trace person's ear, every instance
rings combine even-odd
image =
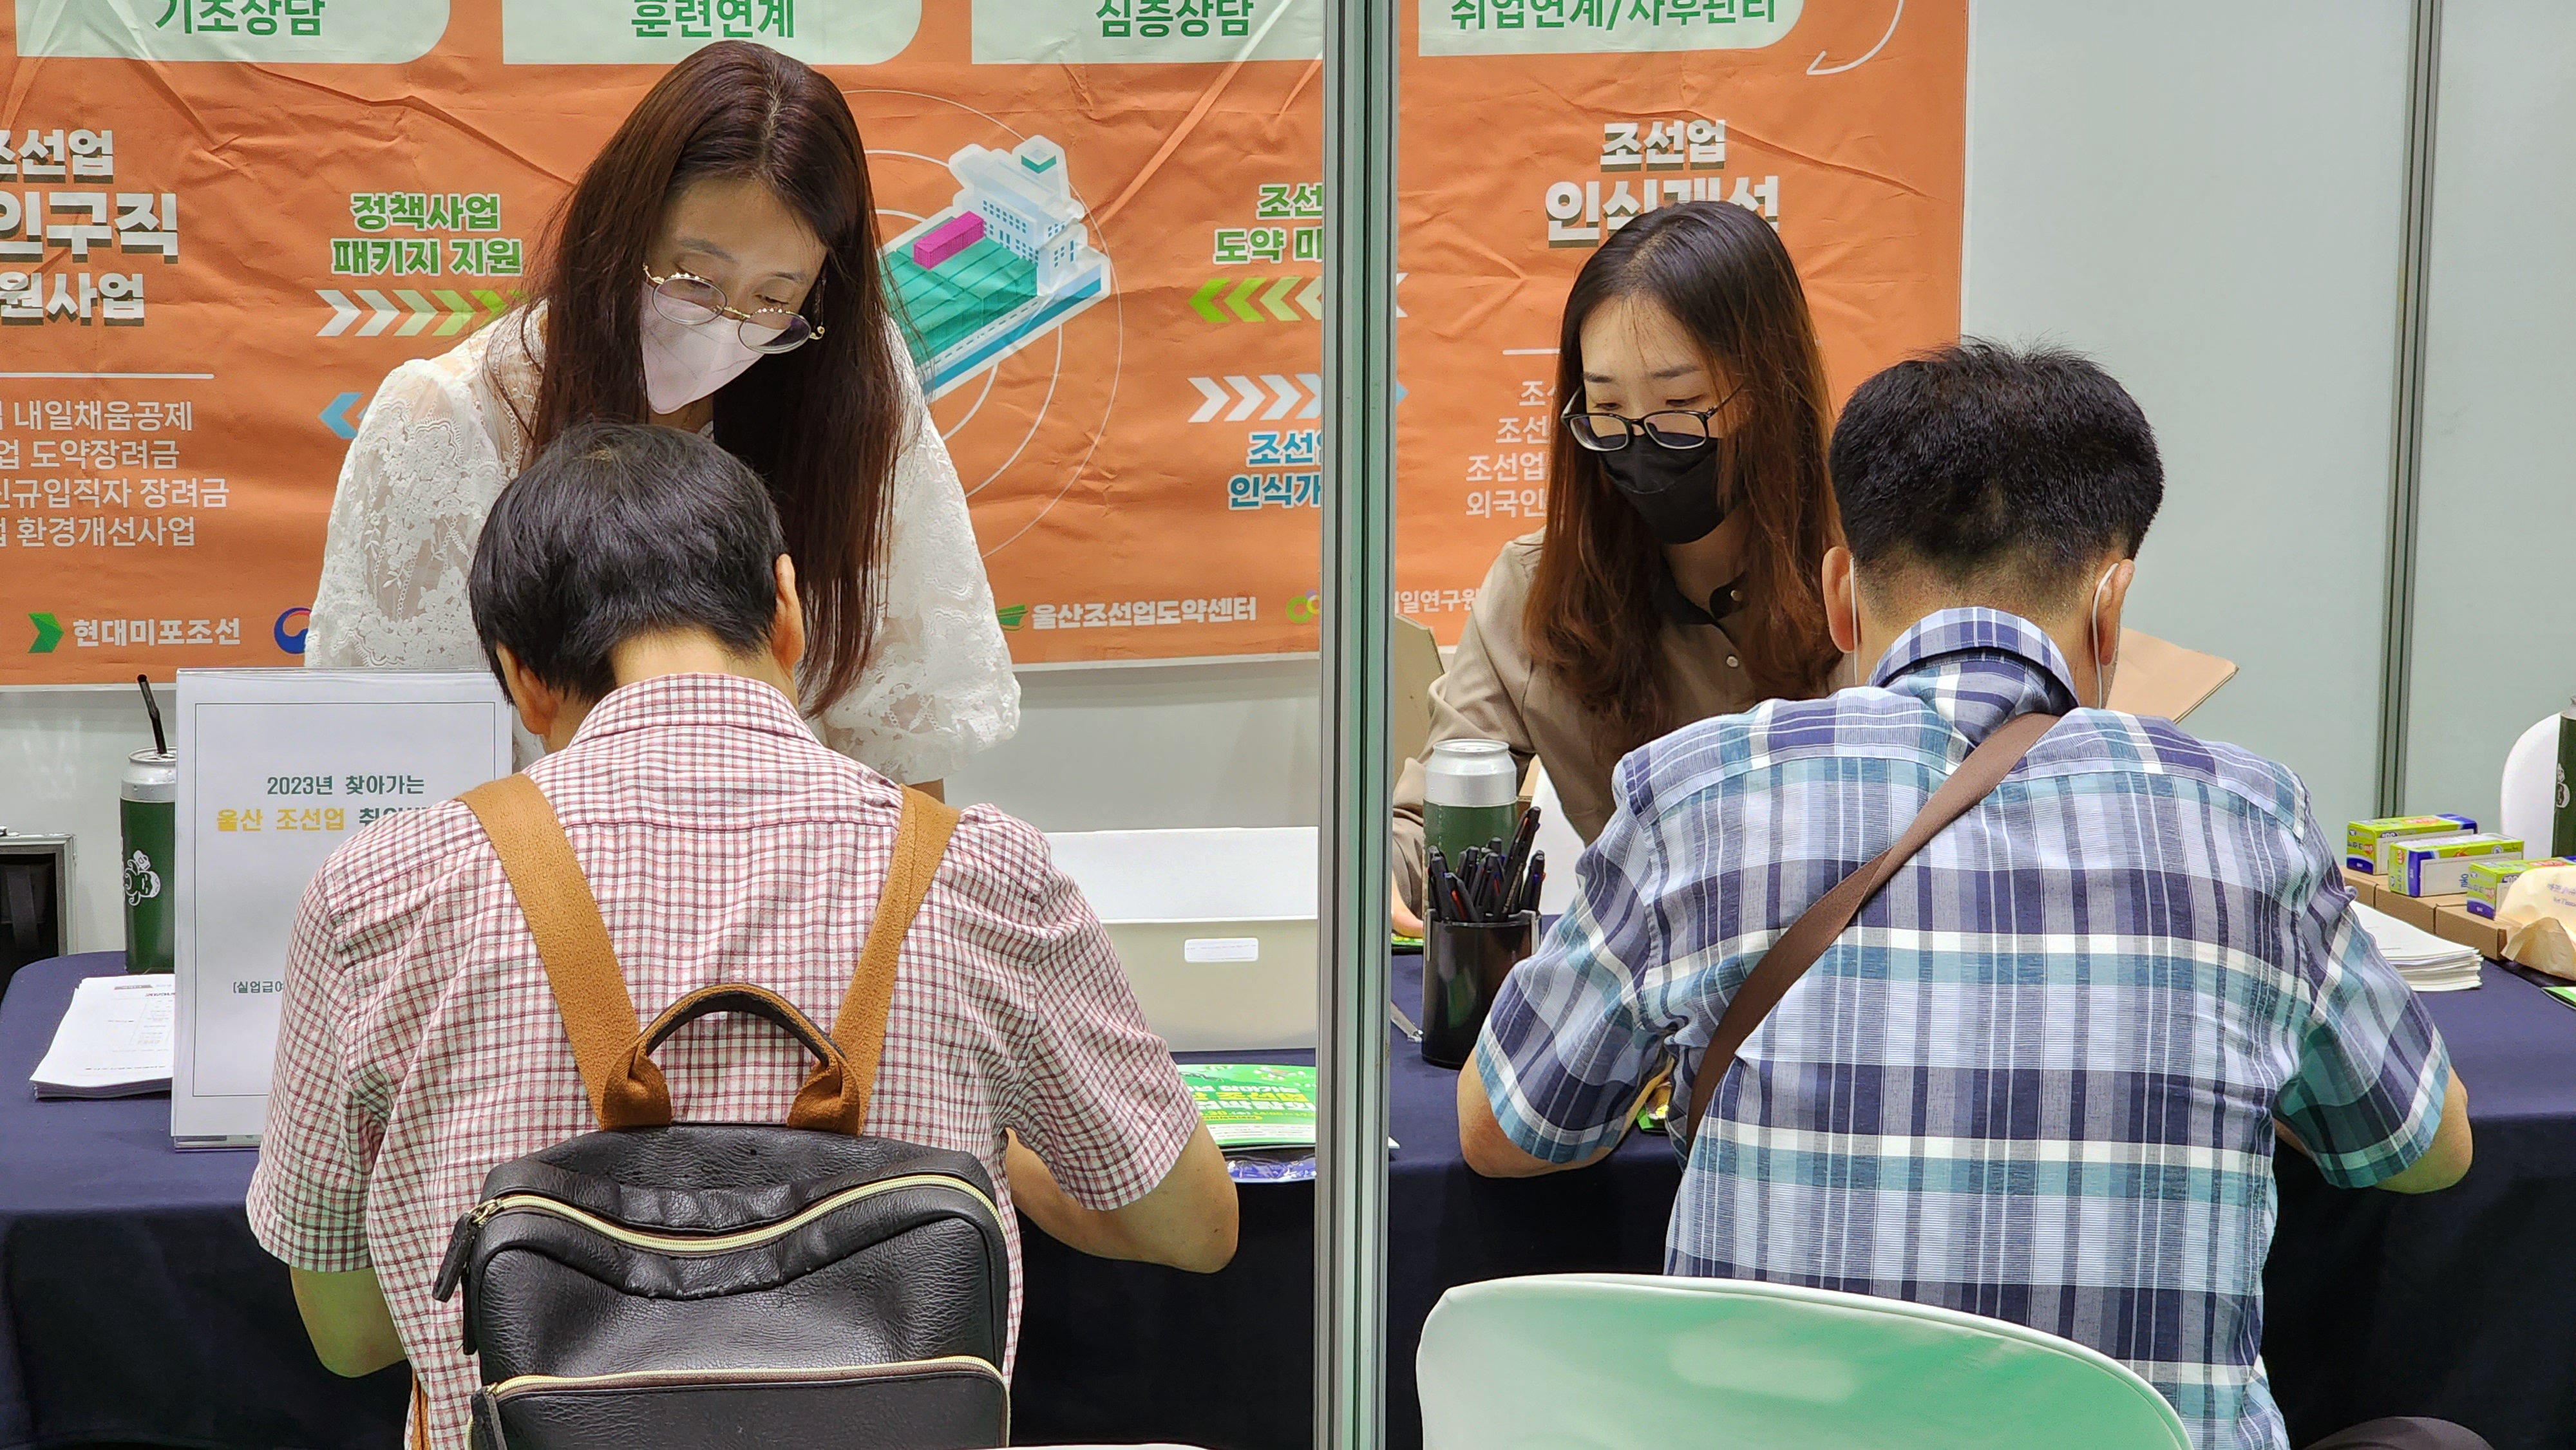
[[[775,559],[776,602],[769,642],[771,656],[783,674],[792,682],[807,648],[808,640],[806,621],[797,587],[794,566],[789,556],[782,554]]]
[[[1837,545],[1827,549],[1821,569],[1821,584],[1830,635],[1835,646],[1848,655],[1860,647],[1852,553],[1847,547]]]
[[[2097,589],[2097,596],[2092,614],[2092,647],[2097,668],[2106,670],[2116,664],[2126,597],[2135,576],[2136,568],[2134,557],[2120,560],[2107,571]]]
[[[541,740],[547,739],[557,720],[562,716],[566,703],[564,696],[528,670],[506,645],[494,645],[504,687],[523,724],[530,734]]]

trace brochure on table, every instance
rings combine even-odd
[[[93,976],[80,981],[49,1048],[29,1078],[39,1099],[104,1099],[166,1091],[171,1083],[175,985],[171,974]]]
[[[254,1146],[263,1125],[288,943],[302,891],[330,854],[383,816],[434,805],[512,770],[510,709],[489,674],[287,670],[181,671],[178,675],[175,937],[177,1042],[172,1083],[171,1137],[179,1147]]]

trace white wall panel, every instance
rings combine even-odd
[[[2424,441],[2404,810],[2494,813],[2502,760],[2516,737],[2534,721],[2566,706],[2576,687],[2576,456],[2567,421],[2576,414],[2576,367],[2570,367],[2570,338],[2576,338],[2576,277],[2568,239],[2576,234],[2576,177],[2569,138],[2576,135],[2576,9],[2561,0],[2480,0],[2445,6],[2429,278]]]
[[[1319,802],[1320,698],[1316,663],[1309,660],[1023,672],[1023,725],[1016,739],[972,761],[949,786],[950,801],[988,801],[1049,831],[1314,824]]]
[[[2403,0],[2287,0],[2231,8],[2211,26],[2178,24],[2168,8],[2036,0],[1974,0],[1970,52],[1965,330],[2011,340],[2053,339],[2094,355],[2134,393],[2156,429],[2168,476],[2167,501],[2145,549],[2130,622],[2150,632],[2239,661],[2243,673],[2190,721],[2190,729],[2288,763],[2308,782],[2321,821],[2368,812],[2374,797],[2409,21]]]

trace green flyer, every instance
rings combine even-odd
[[[1183,1063],[1178,1068],[1215,1143],[1224,1151],[1314,1147],[1316,1142],[1316,1075],[1313,1066]]]

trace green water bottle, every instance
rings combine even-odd
[[[2571,706],[2560,715],[2552,814],[2551,855],[2563,858],[2576,857],[2576,802],[2571,802],[2571,777],[2576,777],[2576,700],[2571,700]]]
[[[133,752],[122,779],[120,814],[126,937],[126,968],[129,973],[168,973],[174,970],[174,917],[175,821],[178,779],[175,754],[156,749]]]

